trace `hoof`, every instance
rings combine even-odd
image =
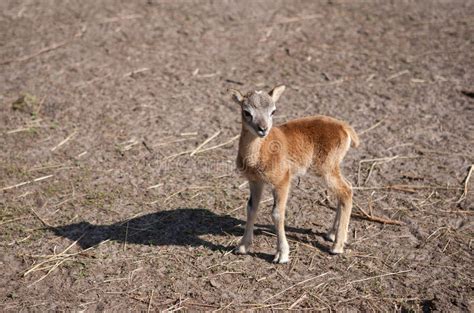
[[[277,252],[274,259],[273,258],[273,263],[285,264],[289,262],[289,258],[288,253],[283,253]]]
[[[329,232],[325,234],[324,238],[329,241],[334,242],[335,240],[336,235],[335,234],[334,232]]]
[[[335,232],[329,231],[331,232],[326,233],[324,236],[325,239],[331,242],[335,242],[336,238],[336,236]],[[347,243],[347,237],[346,240],[345,239],[344,243]]]
[[[334,245],[330,250],[330,253],[334,255],[341,254],[345,251],[344,250],[342,246],[340,247],[338,247]]]
[[[247,254],[249,250],[249,247],[247,247],[244,245],[241,245],[237,246],[234,250],[234,252],[237,254]]]

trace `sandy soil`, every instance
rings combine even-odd
[[[473,239],[474,179],[467,179],[474,160],[474,1],[347,1],[343,0],[321,1],[24,1],[2,0],[0,8],[0,311],[64,311],[247,310],[396,311],[474,311],[472,243]],[[226,88],[267,89],[281,83],[288,85],[278,107],[277,122],[314,114],[325,114],[349,121],[360,134],[362,145],[350,151],[342,169],[355,188],[354,207],[347,253],[332,257],[323,238],[334,216],[334,200],[317,178],[309,175],[293,185],[287,215],[287,233],[291,241],[291,262],[287,265],[271,264],[276,239],[271,225],[269,191],[259,216],[253,252],[243,257],[230,252],[243,232],[247,187],[233,168],[240,128],[238,108],[226,96]],[[190,152],[219,131],[204,148],[230,142],[226,145],[190,156]],[[361,212],[400,223],[396,225],[375,222]]]

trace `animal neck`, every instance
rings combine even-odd
[[[239,152],[242,157],[251,163],[257,163],[260,155],[260,151],[263,144],[266,138],[261,138],[257,136],[250,131],[242,124],[242,128],[241,133],[239,144]]]

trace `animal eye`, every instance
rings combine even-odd
[[[250,118],[252,116],[250,112],[246,110],[244,110],[243,113],[245,117]]]
[[[271,116],[273,116],[276,111],[277,110],[273,110],[271,113]]]

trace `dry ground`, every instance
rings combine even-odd
[[[473,181],[467,177],[474,161],[474,1],[381,1],[343,0],[321,1],[26,1],[1,0],[0,13],[0,311],[100,311],[285,309],[335,311],[473,311]],[[362,146],[349,152],[343,170],[355,187],[355,202],[349,246],[343,256],[329,256],[322,234],[330,227],[335,203],[315,177],[305,176],[300,183],[294,182],[287,215],[287,232],[291,240],[291,264],[272,265],[275,242],[267,202],[259,217],[253,254],[238,257],[230,252],[243,232],[247,187],[235,171],[236,137],[240,129],[238,109],[228,98],[225,88],[268,89],[281,82],[289,86],[278,107],[277,122],[313,114],[326,114],[349,121],[361,135]],[[219,132],[204,148],[227,144],[190,156],[190,151]],[[377,223],[362,213],[401,222],[397,225]]]

